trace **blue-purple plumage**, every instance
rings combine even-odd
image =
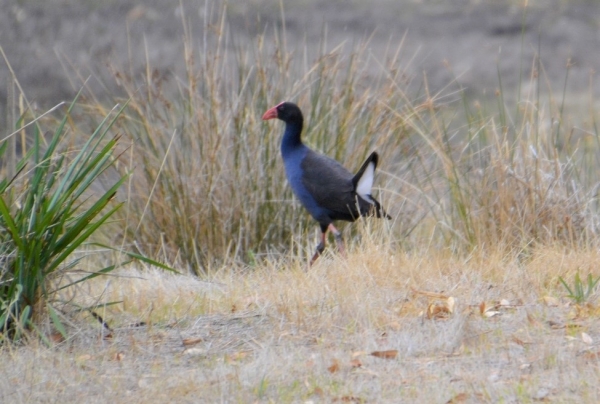
[[[315,152],[302,143],[301,136],[303,125],[303,116],[297,105],[288,102],[284,102],[268,110],[263,116],[264,120],[278,118],[286,123],[281,145],[281,151],[288,180],[294,193],[315,220],[319,222],[322,232],[322,240],[312,261],[316,259],[324,247],[325,234],[329,228],[336,233],[336,237],[340,237],[332,222],[336,220],[354,221],[361,216],[373,215],[380,217],[390,218],[378,202],[370,194],[372,179],[378,160],[377,152],[373,152],[363,164],[357,174],[353,175],[338,162],[326,156]],[[363,178],[364,174],[371,177]]]

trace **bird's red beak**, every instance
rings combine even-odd
[[[266,111],[262,117],[262,120],[266,120],[273,119],[278,117],[278,113],[277,106],[275,106]]]

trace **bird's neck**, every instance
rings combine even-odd
[[[284,157],[288,155],[298,149],[302,147],[301,134],[303,126],[303,122],[287,122],[286,125],[281,145],[281,152]]]

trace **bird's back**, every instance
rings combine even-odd
[[[304,186],[320,207],[327,211],[328,216],[332,220],[341,220],[354,221],[360,214],[357,209],[357,200],[356,195],[352,181],[353,175],[338,162],[328,157],[310,150],[309,150],[302,161],[301,166],[303,172],[302,181]]]

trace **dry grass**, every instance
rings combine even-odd
[[[111,335],[103,338],[101,327],[88,315],[75,322],[73,338],[50,347],[3,347],[0,383],[2,402],[76,401],[97,402],[333,402],[463,402],[598,401],[600,392],[597,386],[600,332],[596,307],[571,305],[557,281],[557,273],[570,278],[578,269],[597,273],[598,251],[569,251],[559,247],[538,248],[525,260],[510,256],[473,255],[465,259],[434,251],[406,253],[367,238],[360,249],[352,248],[347,261],[330,255],[305,273],[303,260],[270,260],[252,270],[222,268],[210,281],[132,268],[122,272],[129,277],[113,278],[88,285],[88,296],[103,296],[105,300],[123,300],[122,304],[99,311],[113,328]],[[397,350],[396,358],[384,359],[369,355],[374,351]],[[444,307],[447,296],[456,299],[452,313],[430,306]],[[146,326],[131,326],[145,320]]]
[[[403,72],[389,73],[397,59],[389,60],[389,67],[375,80],[366,80],[368,63],[379,63],[370,57],[364,44],[350,49],[341,45],[332,49],[323,43],[319,52],[307,61],[285,48],[283,36],[276,35],[268,43],[262,36],[251,47],[235,46],[228,48],[227,24],[224,17],[211,25],[210,46],[202,55],[195,52],[195,38],[185,37],[184,56],[187,69],[185,77],[163,77],[152,74],[152,66],[147,67],[147,77],[133,77],[118,69],[114,74],[131,102],[118,127],[132,139],[130,159],[126,164],[133,172],[128,194],[129,207],[124,218],[127,238],[197,274],[204,274],[226,262],[249,261],[249,255],[288,250],[291,238],[298,237],[311,220],[293,199],[285,178],[279,150],[283,128],[265,124],[260,118],[266,109],[283,100],[293,101],[301,105],[306,117],[305,141],[313,147],[343,162],[354,171],[372,150],[398,150],[408,136],[402,119],[389,113],[405,96],[394,88]],[[307,44],[304,53],[316,52]]]
[[[119,222],[113,224],[121,241],[203,277],[171,275],[145,268],[123,269],[121,275],[78,285],[62,297],[67,302],[86,306],[117,302],[94,310],[112,327],[106,331],[90,314],[66,305],[61,312],[70,328],[68,341],[56,336],[48,323],[39,325],[56,344],[49,348],[32,339],[26,346],[6,345],[1,348],[0,402],[70,401],[75,402],[464,402],[599,401],[598,374],[600,327],[594,319],[598,312],[593,299],[584,306],[573,305],[558,277],[570,281],[576,273],[598,275],[597,134],[593,109],[582,126],[572,122],[563,101],[550,100],[547,106],[534,90],[513,107],[503,101],[509,96],[499,88],[495,110],[466,99],[459,83],[451,83],[447,94],[429,94],[425,83],[419,94],[406,94],[407,83],[396,50],[383,64],[360,45],[348,52],[323,47],[300,56],[285,49],[283,37],[276,33],[269,44],[260,36],[254,48],[229,46],[225,17],[205,22],[209,48],[196,57],[190,42],[185,45],[186,77],[175,77],[176,93],[168,93],[150,65],[144,78],[114,71],[131,103],[114,127],[132,142],[119,167],[133,172],[120,198],[128,203]],[[350,167],[375,148],[382,156],[378,195],[395,220],[355,226],[345,233],[350,251],[347,260],[328,253],[306,272],[306,260],[314,246],[313,223],[293,199],[284,179],[278,148],[280,132],[259,121],[264,110],[284,98],[300,103],[307,118],[306,142]],[[106,110],[91,95],[83,110],[91,122]],[[533,70],[522,86],[539,89],[542,76]],[[380,77],[367,76],[368,64],[381,66]],[[369,354],[384,351],[389,359]]]
[[[333,157],[353,171],[373,149],[380,153],[381,161],[376,181],[376,196],[393,216],[393,237],[409,250],[422,248],[423,244],[467,255],[474,251],[500,250],[499,254],[528,254],[532,246],[558,243],[576,248],[596,246],[598,237],[597,175],[598,135],[594,109],[572,116],[568,100],[556,98],[538,60],[523,61],[521,93],[505,92],[500,79],[495,100],[470,100],[458,79],[440,93],[430,94],[426,81],[407,75],[408,60],[400,43],[381,56],[370,52],[370,38],[355,44],[327,44],[326,35],[318,46],[308,42],[296,49],[286,48],[286,31],[266,32],[242,47],[229,32],[226,11],[214,9],[199,22],[183,20],[184,34],[181,59],[185,61],[185,73],[161,76],[149,63],[142,75],[125,66],[110,66],[124,97],[114,96],[115,102],[129,101],[114,129],[129,147],[119,160],[119,168],[132,174],[118,197],[127,204],[114,228],[124,245],[135,244],[142,252],[201,276],[229,265],[251,264],[273,254],[303,254],[314,248],[305,231],[315,225],[292,195],[286,181],[279,150],[283,125],[267,125],[259,119],[267,108],[284,99],[299,103],[306,116],[304,139],[311,147]],[[76,121],[93,121],[106,114],[107,107],[86,91],[86,100]],[[196,22],[204,26],[202,39],[191,36],[188,27]],[[72,125],[77,137],[86,137],[86,124]]]

